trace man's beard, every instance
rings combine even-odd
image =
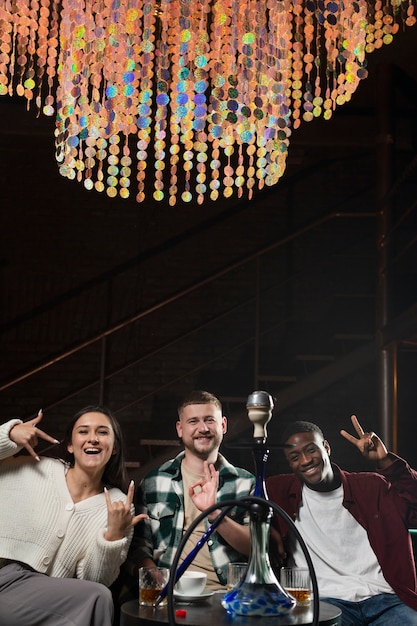
[[[192,445],[186,445],[184,446],[196,455],[196,456],[202,460],[206,460],[212,453],[212,452],[218,448],[219,444],[215,438],[210,438],[210,446],[203,449],[198,448],[195,444],[196,440],[192,440]]]

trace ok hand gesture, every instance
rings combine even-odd
[[[341,430],[340,434],[351,443],[357,447],[363,456],[377,463],[378,467],[381,468],[391,464],[386,446],[376,433],[372,431],[368,432],[364,432],[356,416],[352,414],[351,420],[358,437],[351,435],[346,430]]]
[[[108,516],[107,523],[107,529],[103,537],[109,541],[113,541],[124,538],[128,530],[136,525],[140,521],[148,518],[148,515],[144,514],[133,516],[131,512],[131,506],[133,501],[134,491],[134,483],[132,480],[128,489],[126,503],[121,500],[116,501],[112,501],[109,493],[107,489],[104,490],[106,499]]]
[[[216,502],[219,478],[219,473],[215,468],[213,464],[209,464],[204,460],[204,478],[191,485],[189,489],[189,494],[194,504],[201,512],[203,511]]]

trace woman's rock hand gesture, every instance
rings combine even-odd
[[[126,501],[124,503],[122,500],[112,501],[109,493],[106,487],[104,490],[106,499],[108,515],[107,528],[104,534],[104,538],[109,541],[113,541],[121,539],[125,537],[128,530],[144,519],[148,519],[148,515],[144,514],[132,515],[131,510],[134,493],[134,483],[132,480],[128,489]]]

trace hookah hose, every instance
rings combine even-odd
[[[215,503],[200,514],[192,523],[182,538],[175,555],[170,569],[171,573],[175,572],[177,575],[170,575],[169,581],[167,587],[167,603],[168,617],[170,626],[176,626],[173,596],[174,587],[177,580],[196,555],[204,543],[201,539],[196,546],[186,558],[182,565],[186,562],[180,573],[177,570],[178,565],[181,554],[191,534],[199,523],[214,510],[222,509],[222,512],[212,524],[209,530],[213,532],[217,525],[230,509],[236,506],[240,506],[249,510],[252,505],[256,505],[267,506],[275,511],[288,525],[294,533],[299,542],[307,562],[312,582],[313,596],[313,619],[311,626],[319,626],[319,597],[317,580],[312,561],[304,540],[290,517],[280,506],[263,498],[252,496],[245,496],[244,498]],[[209,535],[207,532],[205,538],[207,539]]]
[[[197,554],[220,523],[232,507],[231,505],[226,508],[224,508],[214,521],[210,525],[206,531],[183,561],[178,567],[179,568],[172,569],[171,573],[175,571],[174,581],[174,585],[189,566]],[[167,583],[161,592],[154,605],[156,608],[166,596],[169,589],[169,583]],[[207,515],[205,510],[198,518],[198,523]],[[195,524],[192,524],[191,531],[195,528]],[[212,507],[206,510],[209,512],[214,508]]]

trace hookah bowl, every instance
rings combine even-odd
[[[267,501],[264,478],[266,464],[269,452],[266,446],[266,424],[270,421],[274,404],[271,397],[266,391],[255,391],[248,397],[247,406],[249,418],[254,425],[254,442],[252,452],[256,469],[255,501],[249,506],[251,549],[246,574],[238,584],[224,595],[221,601],[223,607],[230,615],[259,616],[282,616],[288,614],[296,605],[295,599],[284,590],[278,581],[274,573],[268,556],[270,525],[272,510]]]

